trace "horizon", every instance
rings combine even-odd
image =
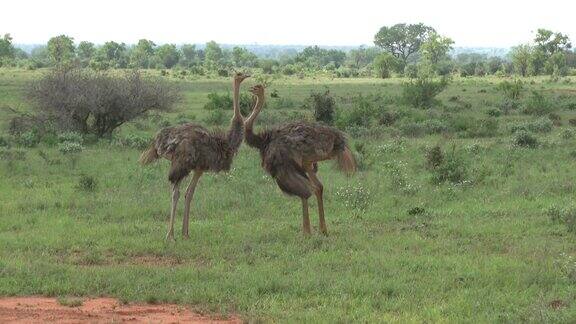
[[[220,44],[270,46],[325,46],[344,47],[373,46],[373,37],[382,26],[389,26],[399,23],[423,23],[434,28],[442,35],[452,38],[455,42],[454,47],[475,48],[506,48],[531,42],[537,29],[544,28],[567,34],[572,40],[576,40],[576,33],[571,12],[576,8],[576,4],[566,4],[559,0],[550,0],[544,8],[533,1],[522,2],[522,13],[517,10],[517,4],[492,0],[485,1],[472,11],[451,0],[430,2],[412,0],[399,4],[370,3],[366,0],[357,1],[353,7],[342,6],[337,4],[310,3],[298,0],[279,9],[267,2],[259,0],[247,5],[223,0],[197,4],[173,0],[164,1],[160,7],[151,1],[135,1],[114,2],[110,0],[103,0],[91,7],[89,16],[71,0],[60,0],[52,2],[30,1],[25,3],[11,2],[3,5],[7,12],[26,13],[26,20],[19,14],[8,15],[0,21],[0,33],[10,33],[15,44],[25,45],[44,44],[52,37],[64,34],[74,38],[75,43],[86,40],[100,45],[109,40],[133,45],[140,39],[149,39],[159,44],[203,44],[212,40]]]

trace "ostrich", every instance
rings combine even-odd
[[[156,136],[152,144],[140,157],[140,164],[145,165],[151,163],[161,157],[168,159],[171,163],[168,178],[172,185],[172,200],[169,227],[166,240],[174,240],[174,223],[179,195],[179,187],[182,180],[193,170],[193,175],[185,194],[185,205],[182,232],[183,238],[189,238],[189,223],[190,205],[197,183],[204,172],[213,172],[228,171],[243,139],[243,119],[239,106],[239,91],[241,82],[249,76],[238,72],[233,79],[233,115],[230,127],[227,133],[219,132],[212,132],[199,125],[191,123],[162,129]]]
[[[345,135],[334,128],[317,124],[298,122],[284,124],[257,134],[253,133],[253,125],[264,103],[264,86],[256,85],[250,90],[256,98],[256,103],[252,112],[245,122],[245,139],[248,145],[259,150],[262,161],[262,167],[273,177],[280,188],[286,194],[300,197],[302,202],[303,224],[303,231],[306,236],[311,233],[308,206],[308,199],[313,192],[317,198],[319,217],[319,227],[322,234],[327,235],[327,229],[324,216],[323,199],[323,186],[317,175],[318,168],[317,163],[321,161],[335,159],[337,163],[338,168],[349,175],[355,172],[356,166],[354,158],[347,145]]]

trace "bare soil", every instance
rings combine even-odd
[[[36,297],[9,297],[0,299],[0,323],[113,323],[123,322],[138,323],[242,323],[240,319],[235,316],[224,318],[198,314],[183,306],[170,304],[149,305],[145,304],[123,304],[112,298],[100,298],[84,299],[81,306],[74,307],[64,306],[59,303],[56,298]]]

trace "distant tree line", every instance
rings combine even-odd
[[[173,44],[158,45],[151,40],[143,39],[132,45],[110,41],[100,45],[85,41],[76,44],[73,38],[63,35],[51,38],[45,46],[38,46],[29,53],[13,46],[11,36],[7,34],[0,38],[0,66],[14,66],[32,69],[65,65],[71,65],[99,70],[132,68],[145,69],[178,69],[190,74],[227,76],[233,69],[259,69],[265,74],[304,75],[324,73],[337,77],[360,77],[375,76],[386,78],[395,74],[412,77],[419,74],[436,75],[458,74],[462,76],[498,74],[506,75],[515,74],[526,76],[546,74],[560,76],[570,73],[570,69],[576,68],[576,53],[572,51],[569,38],[564,34],[544,29],[539,29],[532,44],[525,44],[514,47],[507,57],[491,57],[475,53],[450,55],[454,42],[449,38],[439,34],[434,28],[421,24],[400,24],[382,27],[374,37],[375,47],[361,47],[347,51],[310,46],[299,52],[290,53],[273,59],[260,57],[243,47],[224,48],[214,41],[208,42],[202,49],[192,44],[177,45]]]

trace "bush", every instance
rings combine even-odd
[[[371,125],[377,112],[377,109],[374,105],[373,101],[366,97],[361,95],[354,98],[351,107],[343,112],[340,117],[338,123],[340,127],[344,128],[352,126],[355,127],[361,126],[362,127],[367,127]]]
[[[490,117],[478,120],[475,120],[467,130],[467,137],[493,137],[497,135],[498,131],[499,124],[497,119],[493,117]]]
[[[369,190],[365,188],[360,184],[352,186],[351,185],[339,188],[336,192],[336,197],[342,201],[343,201],[346,207],[353,210],[356,213],[360,212],[363,213],[368,209],[371,203],[371,194]],[[354,216],[360,216],[358,213]]]
[[[68,154],[72,154],[79,153],[83,151],[83,147],[80,143],[72,142],[63,142],[58,145],[58,149],[61,153],[66,155]]]
[[[533,90],[531,96],[526,100],[525,105],[523,112],[526,114],[542,116],[543,115],[549,114],[552,109],[551,104],[542,93]]]
[[[500,117],[503,111],[498,108],[491,108],[486,111],[486,113],[487,115],[493,117]]]
[[[417,108],[429,108],[436,103],[435,97],[440,93],[445,90],[448,85],[448,78],[443,78],[438,81],[428,77],[419,77],[403,84],[402,89],[402,97],[405,102],[410,105]]]
[[[505,81],[499,84],[498,89],[503,92],[506,98],[514,101],[519,100],[524,89],[524,84],[521,79],[517,79],[511,82],[507,81]]]
[[[432,183],[439,184],[445,182],[450,182],[454,184],[459,184],[465,181],[468,171],[468,166],[464,159],[454,150],[450,153],[446,154],[442,162],[436,167],[432,169]]]
[[[516,133],[520,131],[527,131],[537,133],[547,133],[551,132],[553,128],[553,124],[550,120],[545,118],[542,118],[537,120],[521,124],[513,125],[511,128],[511,133]]]
[[[58,142],[61,143],[68,142],[72,142],[82,144],[84,140],[83,136],[79,133],[75,132],[66,132],[58,135]]]
[[[207,95],[209,101],[204,105],[204,109],[211,110],[233,110],[233,100],[229,92],[221,95],[217,93],[211,93]],[[246,116],[251,112],[252,104],[252,100],[251,96],[247,94],[241,93],[239,99],[240,110],[243,115]]]
[[[222,110],[214,110],[209,113],[209,115],[205,118],[205,122],[211,125],[220,125],[224,123],[225,121],[226,116]]]
[[[151,80],[145,79],[136,71],[127,72],[119,77],[103,72],[72,68],[56,68],[39,80],[30,83],[28,89],[28,95],[35,103],[40,114],[48,116],[57,123],[60,129],[74,131],[84,134],[91,133],[99,137],[108,136],[119,126],[152,110],[164,111],[169,109],[179,100],[180,96],[175,87],[161,79]]]
[[[329,125],[333,124],[334,119],[335,105],[335,100],[330,94],[329,90],[327,90],[323,93],[312,93],[309,98],[311,104],[314,112],[314,117],[316,121],[324,123]]]
[[[96,190],[97,186],[97,182],[95,178],[94,177],[85,175],[81,175],[81,176],[76,187],[78,190],[88,192],[93,192]]]
[[[35,131],[28,131],[21,134],[15,138],[16,143],[19,145],[30,148],[36,146],[40,141],[40,139],[38,135]]]
[[[513,145],[520,147],[535,148],[538,146],[538,139],[534,136],[528,132],[524,130],[519,130],[521,131],[516,132],[513,138]]]
[[[440,147],[440,146],[437,145],[426,151],[426,167],[430,170],[432,170],[438,168],[444,161],[444,155]]]
[[[151,139],[150,138],[134,134],[128,134],[122,139],[118,142],[123,146],[128,147],[140,150],[143,150],[147,148],[150,144]]]

